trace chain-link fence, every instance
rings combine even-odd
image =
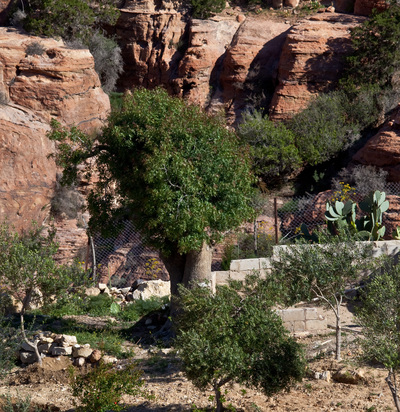
[[[336,200],[345,201],[349,199],[358,202],[365,197],[367,193],[360,193],[349,185],[343,184],[338,189],[299,197],[273,197],[266,200],[263,213],[253,222],[244,224],[238,229],[227,235],[224,243],[215,246],[213,255],[212,270],[228,270],[231,259],[259,257],[266,257],[271,255],[273,245],[283,241],[289,241],[297,235],[300,230],[300,226],[304,223],[311,229],[325,224],[326,203]],[[136,232],[130,223],[126,222],[123,229],[116,238],[104,238],[98,235],[93,237],[92,263],[96,272],[96,279],[104,283],[111,282],[112,286],[124,287],[129,286],[137,279],[168,279],[168,274],[161,260],[157,251],[143,245],[140,234]],[[390,206],[388,211],[384,215],[384,223],[387,228],[386,233],[391,234],[392,230],[400,225],[400,183],[386,183],[384,187],[378,188],[386,193]]]

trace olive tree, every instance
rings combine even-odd
[[[341,306],[345,298],[345,290],[356,285],[372,260],[371,248],[372,244],[368,242],[358,242],[343,234],[339,236],[333,236],[321,231],[318,235],[320,244],[310,244],[303,239],[299,239],[295,245],[283,247],[280,251],[278,258],[273,263],[272,276],[284,286],[287,304],[292,304],[301,301],[318,298],[322,304],[326,306],[334,312],[336,319],[336,359],[341,360]]]
[[[380,265],[367,283],[361,294],[361,306],[356,315],[363,330],[364,339],[361,340],[365,359],[376,361],[384,365],[388,372],[386,380],[391,392],[397,411],[400,411],[399,388],[400,354],[400,303],[399,299],[400,287],[400,264],[395,265],[392,261],[387,261]]]
[[[294,382],[302,378],[305,368],[305,363],[301,347],[283,326],[281,318],[271,308],[274,302],[274,282],[265,282],[256,275],[247,276],[245,283],[232,282],[228,285],[218,286],[215,295],[206,287],[198,287],[191,289],[180,287],[179,309],[177,320],[177,337],[175,344],[179,351],[179,355],[182,360],[184,373],[201,391],[211,386],[214,391],[217,412],[222,411],[223,398],[220,390],[226,384],[235,382],[260,389],[268,396],[287,388]]]
[[[41,229],[35,226],[29,232],[21,234],[13,233],[6,224],[0,224],[0,284],[3,289],[3,293],[0,297],[1,301],[11,295],[20,305],[20,324],[22,336],[25,342],[34,349],[38,362],[41,363],[41,358],[38,351],[38,341],[30,341],[26,334],[24,326],[24,316],[32,304],[44,304],[53,298],[61,295],[72,284],[76,267],[58,266],[53,257],[59,248],[54,241],[54,230],[46,236],[41,234]]]
[[[253,211],[250,205],[253,179],[246,147],[242,146],[236,135],[225,127],[222,118],[210,116],[196,106],[187,104],[183,100],[171,97],[162,89],[153,90],[137,89],[125,97],[121,110],[116,111],[109,117],[107,125],[96,138],[88,136],[76,128],[68,130],[53,122],[53,130],[49,137],[60,142],[56,157],[59,165],[64,168],[64,182],[71,184],[77,177],[78,171],[84,169],[89,178],[94,169],[97,173],[96,182],[88,197],[88,207],[91,217],[89,224],[92,229],[106,231],[113,228],[123,219],[130,219],[141,234],[145,243],[159,250],[170,277],[172,294],[176,293],[178,284],[209,277],[211,266],[211,245],[220,240],[224,232],[241,224],[244,220],[252,217]],[[81,165],[90,159],[86,169]]]

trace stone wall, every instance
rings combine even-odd
[[[211,281],[213,290],[215,291],[216,286],[227,284],[229,280],[236,280],[243,281],[247,275],[255,271],[260,271],[262,275],[266,272],[271,269],[271,260],[279,256],[279,252],[288,246],[277,245],[273,249],[273,254],[272,258],[264,258],[232,260],[229,271],[222,271],[212,272]],[[327,328],[326,319],[318,313],[318,308],[291,308],[280,310],[278,312],[287,328],[292,332],[309,332],[314,333],[323,330]],[[373,249],[372,253],[373,257],[379,257],[384,255],[398,258],[400,251],[400,240],[390,240],[386,241],[373,242]]]

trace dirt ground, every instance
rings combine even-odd
[[[385,370],[370,366],[361,367],[356,363],[359,351],[357,340],[358,333],[348,331],[358,331],[351,312],[343,305],[342,325],[345,329],[343,340],[343,359],[339,364],[334,360],[333,351],[335,335],[329,329],[322,334],[311,336],[298,336],[299,341],[305,345],[309,361],[307,377],[297,384],[288,392],[280,393],[272,397],[268,398],[258,391],[234,385],[227,388],[226,403],[241,411],[257,412],[262,411],[286,412],[295,411],[362,411],[377,412],[395,410],[389,389],[385,381],[386,374]],[[129,412],[150,412],[189,411],[195,407],[200,408],[212,407],[212,403],[209,398],[213,391],[200,392],[185,378],[179,367],[179,360],[172,349],[158,349],[135,346],[133,350],[143,369],[147,390],[156,397],[152,401],[125,396],[124,403],[129,406]],[[0,394],[23,397],[30,396],[34,404],[50,406],[52,411],[74,411],[74,405],[69,384],[69,376],[68,369],[72,362],[66,357],[46,358],[42,368],[35,365],[23,368],[16,368],[6,381],[0,383]],[[330,371],[332,375],[343,367],[363,373],[364,378],[359,384],[348,384],[314,378],[316,372]],[[325,312],[329,324],[334,324],[334,319],[330,312]]]

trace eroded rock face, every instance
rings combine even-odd
[[[259,19],[252,17],[245,20],[238,30],[226,52],[220,79],[220,87],[215,94],[212,101],[213,108],[219,102],[223,104],[227,115],[230,122],[239,117],[243,109],[254,101],[266,98],[273,93],[277,76],[278,65],[283,45],[285,41],[289,26],[283,22]]]
[[[389,173],[387,178],[389,181],[400,182],[400,105],[393,115],[382,127],[375,136],[374,136],[367,142],[365,146],[358,151],[353,158],[353,161],[365,165],[372,165],[384,169]]]
[[[121,10],[121,14],[115,28],[116,33],[119,38],[124,60],[124,71],[121,81],[121,86],[128,89],[138,86],[153,87],[161,84],[167,86],[175,71],[182,55],[180,49],[183,43],[183,37],[186,25],[183,15],[174,8],[172,3],[161,1],[158,8],[153,1],[127,1]]]
[[[178,73],[178,79],[176,83],[181,91],[181,95],[194,103],[204,107],[208,105],[214,87],[218,84],[226,49],[230,46],[232,39],[240,25],[236,18],[232,17],[216,17],[208,20],[193,20],[189,30],[189,46],[179,66]]]
[[[340,73],[343,69],[345,56],[349,54],[351,46],[350,41],[350,29],[360,24],[364,18],[355,16],[333,13],[322,13],[313,16],[294,25],[288,35],[280,58],[279,67],[278,84],[271,103],[271,117],[276,120],[284,120],[305,108],[312,97],[316,95],[333,89],[337,83]]]
[[[88,50],[77,50],[69,49],[60,41],[24,35],[12,29],[0,28],[0,189],[0,214],[19,230],[28,227],[33,219],[41,223],[48,212],[48,206],[53,193],[56,177],[56,167],[53,159],[49,159],[48,155],[54,151],[55,146],[46,136],[49,126],[49,122],[52,117],[67,125],[75,124],[87,131],[92,131],[101,126],[110,108],[109,99],[101,89],[98,77],[94,69],[94,61]],[[26,50],[27,46],[36,42],[40,43],[45,51],[40,55],[27,55]]]
[[[354,9],[354,13],[358,15],[366,16],[370,16],[371,15],[373,10],[376,9],[377,11],[381,11],[385,10],[388,6],[388,2],[384,0],[355,0]]]

